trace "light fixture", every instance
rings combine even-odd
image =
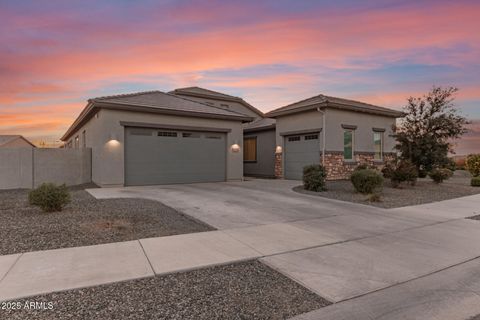
[[[240,151],[240,146],[236,143],[231,146],[231,151],[235,153],[241,152]]]
[[[110,132],[109,137],[108,141],[110,142],[111,141],[118,141],[118,137],[116,133],[111,133]]]
[[[281,154],[282,152],[282,147],[281,146],[277,146],[275,152],[277,154]]]

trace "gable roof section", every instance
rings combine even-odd
[[[247,123],[243,125],[243,130],[245,133],[250,132],[264,131],[267,130],[275,129],[276,125],[276,120],[272,118],[263,118]]]
[[[240,103],[261,117],[264,117],[264,113],[251,105],[240,97],[234,96],[229,95],[215,91],[194,86],[194,87],[179,88],[169,92],[176,95],[188,96],[192,96],[199,97],[208,98],[216,100],[237,102]]]
[[[244,122],[253,120],[252,118],[236,112],[197,102],[171,94],[158,91],[149,91],[127,94],[100,97],[89,99],[87,105],[72,125],[63,136],[61,140],[65,141],[82,125],[96,113],[100,109],[124,110],[140,112],[168,114],[195,117],[223,119],[231,120],[244,121]]]
[[[0,147],[5,145],[17,139],[22,139],[33,147],[37,147],[35,145],[21,135],[0,135]]]
[[[317,107],[342,109],[351,111],[368,113],[392,117],[402,117],[405,113],[398,111],[357,101],[335,97],[327,96],[321,94],[316,96],[290,104],[286,106],[268,112],[265,116],[273,118],[290,114],[316,109]]]

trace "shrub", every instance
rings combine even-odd
[[[365,169],[361,170],[357,170],[352,173],[351,177],[351,181],[355,189],[359,192],[363,194],[370,194],[377,190],[382,189],[384,179],[377,171],[369,169]]]
[[[476,177],[480,176],[480,154],[471,154],[473,155],[469,155],[466,160],[466,167],[469,172],[475,177]]]
[[[401,183],[405,182],[409,182],[411,185],[415,185],[418,177],[417,169],[413,163],[407,160],[400,161],[392,172],[390,178],[392,183],[394,187],[398,187]]]
[[[435,168],[437,169],[433,169],[429,174],[429,177],[436,183],[438,184],[443,182],[445,180],[449,179],[453,174],[454,173],[450,170],[446,168]]]
[[[480,176],[478,177],[473,177],[471,180],[471,186],[476,187],[480,187]]]
[[[383,177],[387,179],[391,179],[393,175],[393,173],[396,168],[396,163],[394,162],[390,162],[386,163],[384,167],[383,167],[381,171],[383,175]]]
[[[324,167],[320,165],[308,165],[303,168],[303,185],[305,190],[313,191],[318,192],[326,190],[326,172]]]
[[[355,171],[360,170],[370,169],[370,168],[367,164],[363,163],[365,164],[359,164],[355,169]]]
[[[51,212],[62,211],[63,207],[70,202],[71,199],[69,191],[65,185],[60,185],[58,186],[52,183],[45,183],[40,186],[29,193],[29,203],[32,205],[38,206],[45,212]]]

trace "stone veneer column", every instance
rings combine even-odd
[[[278,178],[283,178],[282,158],[282,153],[275,153],[275,177]]]

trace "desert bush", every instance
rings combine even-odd
[[[476,177],[480,176],[480,154],[472,154],[468,156],[465,163],[466,165],[467,170],[475,177]]]
[[[480,176],[478,177],[473,177],[471,180],[471,186],[478,187],[480,187]]]
[[[429,177],[436,183],[438,184],[443,182],[445,180],[449,179],[453,174],[454,173],[450,170],[446,168],[435,168],[437,169],[433,169],[429,174]]]
[[[389,179],[393,176],[393,172],[396,168],[396,162],[394,161],[392,161],[385,164],[381,171],[383,175],[384,178]]]
[[[357,170],[353,172],[350,178],[355,190],[363,194],[370,194],[382,188],[384,179],[377,171],[369,169],[364,169],[362,170]]]
[[[45,212],[51,212],[62,211],[63,207],[70,202],[71,199],[69,191],[65,185],[56,185],[52,183],[43,183],[43,184],[29,193],[29,203],[32,205],[38,206]]]
[[[305,190],[313,191],[318,192],[326,190],[326,175],[327,177],[326,171],[324,167],[320,165],[308,165],[303,168],[303,185]]]
[[[418,177],[418,173],[415,165],[411,162],[407,160],[401,160],[396,166],[392,172],[390,179],[394,187],[398,187],[401,183],[405,182],[409,182],[411,185],[415,185]]]

